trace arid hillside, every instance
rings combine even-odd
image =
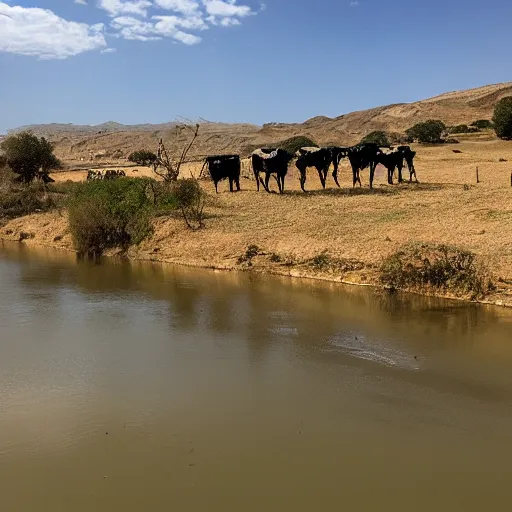
[[[298,135],[307,135],[321,144],[347,145],[357,143],[364,135],[373,130],[381,129],[392,132],[402,132],[418,121],[434,118],[443,120],[447,125],[470,123],[478,119],[490,119],[496,102],[501,98],[512,94],[512,83],[503,83],[464,91],[452,92],[414,103],[390,105],[347,114],[334,118],[319,116],[300,124],[270,123],[261,127],[248,124],[226,124],[201,121],[200,136],[191,154],[191,159],[199,159],[206,155],[228,152],[248,153],[254,146],[267,145]],[[120,163],[131,151],[142,148],[156,150],[159,138],[163,138],[169,148],[180,147],[188,136],[175,122],[155,125],[146,124],[127,126],[112,122],[96,126],[85,126],[58,124],[28,126],[23,128],[45,136],[56,143],[56,153],[63,161],[72,166],[80,162],[88,162],[91,156],[100,163]]]

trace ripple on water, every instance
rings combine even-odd
[[[384,365],[391,367],[395,367],[414,371],[419,369],[419,365],[412,354],[392,346],[384,340],[374,340],[367,338],[363,335],[356,335],[352,334],[337,335],[329,339],[329,344],[333,350],[338,350],[350,356]]]

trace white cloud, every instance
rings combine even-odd
[[[148,0],[99,0],[99,7],[106,11],[110,16],[129,15],[137,15],[143,17],[147,17],[148,8],[152,6],[152,2]]]
[[[123,38],[129,40],[148,41],[161,39],[154,34],[154,24],[131,17],[124,16],[126,17],[117,17],[112,20],[111,25]]]
[[[117,52],[117,49],[115,48],[107,48],[101,51],[102,54],[113,53]]]
[[[42,59],[64,59],[88,51],[102,49],[107,46],[104,35],[104,28],[103,24],[90,25],[64,20],[49,10],[38,8],[26,8],[19,6],[12,6],[0,1],[0,52],[5,52],[30,56],[36,56]]]
[[[76,4],[83,5],[87,5],[87,0],[74,0],[75,5]]]
[[[199,2],[196,0],[155,0],[155,5],[159,7],[186,15],[199,15]]]
[[[244,17],[255,14],[249,6],[241,5],[237,5],[235,0],[228,0],[224,1],[220,0],[202,0],[202,2],[205,7],[207,13],[212,16],[219,17]]]
[[[358,7],[360,4],[359,0],[352,0],[349,5],[351,6],[349,7]]]

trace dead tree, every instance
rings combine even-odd
[[[190,129],[192,138],[184,148],[179,157],[175,157],[169,154],[163,143],[163,139],[160,139],[157,152],[157,158],[153,165],[153,171],[166,182],[176,182],[179,176],[181,167],[183,164],[199,133],[200,124],[196,124],[194,129],[191,125],[182,125],[176,128],[181,130]]]

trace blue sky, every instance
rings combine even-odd
[[[123,123],[166,122],[179,116],[229,122],[297,122],[318,115],[336,116],[347,112],[385,104],[413,101],[448,91],[512,80],[510,29],[512,3],[508,0],[358,0],[201,0],[0,0],[0,131],[26,124],[54,122],[97,124],[111,119]]]

